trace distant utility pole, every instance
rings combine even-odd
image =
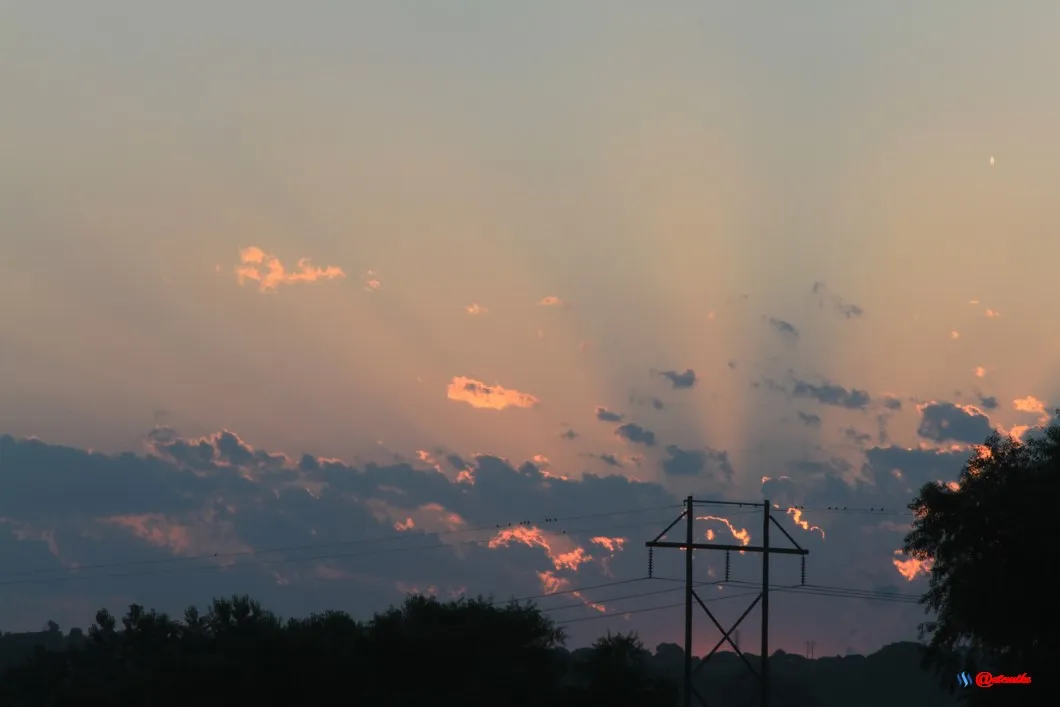
[[[726,641],[760,682],[762,707],[769,707],[769,653],[768,644],[769,558],[771,554],[790,554],[803,556],[803,583],[805,579],[805,557],[810,553],[801,547],[770,513],[771,505],[769,499],[761,503],[710,501],[697,501],[690,495],[685,501],[685,508],[681,515],[652,540],[646,543],[650,553],[656,548],[676,548],[685,550],[685,652],[683,702],[684,707],[693,707],[693,694],[702,707],[708,707],[706,702],[693,686],[693,677],[719,649]],[[763,557],[762,590],[728,631],[723,627],[694,590],[693,567],[693,552],[697,550],[721,550],[726,552],[726,580],[728,580],[728,553],[733,551],[742,552],[761,552]],[[695,507],[697,503],[701,505],[762,506],[764,510],[762,546],[753,546],[695,542]],[[738,643],[731,638],[739,625],[759,602],[761,602],[761,666],[758,672],[740,649]],[[694,666],[692,633],[693,601],[698,604],[723,635],[711,651]],[[669,542],[661,540],[682,518],[686,520],[686,542]],[[769,536],[771,525],[777,527],[794,547],[790,548],[770,547]]]
[[[805,657],[809,659],[814,659],[815,649],[815,641],[806,641],[806,648]]]

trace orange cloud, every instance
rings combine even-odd
[[[546,296],[538,302],[539,306],[553,307],[564,306],[565,302],[558,297],[554,296]]]
[[[912,558],[904,559],[899,559],[904,553],[900,550],[895,550],[896,557],[892,558],[892,562],[895,567],[901,576],[911,583],[919,576],[930,572],[932,563],[929,561],[923,561]]]
[[[786,509],[786,513],[792,516],[793,522],[808,532],[813,531],[819,532],[824,539],[825,537],[825,532],[819,527],[811,524],[802,518],[802,509],[791,507]]]
[[[1016,410],[1023,412],[1041,414],[1045,414],[1045,406],[1043,402],[1033,396],[1028,396],[1024,398],[1014,400],[1013,405]]]
[[[154,546],[167,549],[178,555],[205,555],[211,553],[222,553],[230,556],[221,559],[220,564],[230,565],[236,561],[232,553],[248,553],[254,550],[234,537],[231,523],[213,523],[213,512],[204,514],[200,523],[192,524],[179,523],[158,513],[119,515],[101,519],[102,523],[119,527],[129,531],[138,538]]]
[[[469,314],[474,315],[479,315],[487,313],[489,311],[487,308],[483,307],[476,303],[472,303],[472,304],[465,307],[465,311]]]
[[[570,580],[556,576],[553,571],[545,571],[536,573],[542,584],[544,594],[551,594],[566,589],[570,584]]]
[[[390,523],[395,530],[406,531],[420,529],[426,532],[451,532],[466,527],[467,523],[460,515],[447,509],[441,505],[433,502],[420,505],[412,509],[396,507],[380,499],[366,499],[364,505],[380,523]]]
[[[311,265],[308,258],[298,259],[296,270],[289,271],[275,255],[270,254],[255,246],[240,249],[240,264],[234,269],[238,283],[242,285],[249,281],[257,282],[261,292],[274,291],[282,284],[308,283],[323,280],[330,280],[345,277],[345,273],[340,268],[333,266],[322,268]]]
[[[1030,429],[1030,425],[1015,425],[1009,430],[1008,435],[1016,439],[1021,439],[1024,434]]]
[[[1000,313],[996,310],[992,309],[985,309],[985,316],[989,318],[993,318],[1000,317]]]
[[[955,330],[951,330],[950,335],[951,339],[957,340],[956,339],[960,338],[960,334],[957,330],[953,329]]]
[[[974,372],[977,377],[981,378],[985,377],[987,372],[985,368],[981,366],[975,368]]]
[[[703,520],[716,521],[724,524],[735,539],[739,541],[742,545],[746,546],[750,544],[751,538],[748,530],[744,529],[737,530],[731,522],[726,518],[714,516],[703,516],[695,518],[698,520]]]
[[[476,408],[483,409],[503,410],[510,407],[531,408],[537,405],[540,401],[537,397],[512,389],[507,389],[499,385],[490,386],[480,381],[458,376],[453,378],[447,390],[448,399],[459,402],[464,402]]]
[[[487,544],[490,549],[510,546],[512,542],[543,549],[553,563],[555,570],[567,570],[576,571],[579,566],[594,559],[582,548],[574,545],[568,538],[564,538],[567,542],[571,549],[561,552],[555,545],[559,539],[550,541],[542,530],[533,526],[517,526],[500,530]]]
[[[590,538],[590,542],[599,545],[612,553],[623,550],[627,539],[618,537],[614,538],[603,536],[598,536]]]
[[[571,595],[582,601],[586,606],[595,610],[601,613],[606,613],[607,609],[603,604],[593,602],[584,597],[584,595],[580,592],[574,591]]]

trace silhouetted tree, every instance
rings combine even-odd
[[[990,700],[992,704],[1032,704],[1031,700],[1051,699],[1053,704],[1059,704],[1054,684],[1048,685],[1060,657],[1060,623],[1055,605],[1060,589],[1060,548],[1054,508],[1060,498],[1060,426],[1053,424],[1024,441],[992,435],[962,469],[956,488],[939,482],[925,485],[910,505],[917,518],[905,540],[904,551],[917,560],[931,563],[930,587],[922,602],[937,618],[921,625],[922,636],[931,636],[926,660],[953,687],[957,671],[983,669],[1006,674],[1029,673],[1033,688],[1011,686],[966,692],[974,701]]]
[[[572,705],[589,707],[606,704],[610,707],[673,707],[679,695],[676,685],[663,677],[651,664],[652,654],[646,650],[635,633],[613,635],[609,632],[606,636],[599,639],[574,662],[573,669],[576,686],[571,701]]]

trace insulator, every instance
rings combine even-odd
[[[653,548],[649,548],[648,569],[648,577],[651,578],[653,577]]]
[[[731,559],[730,552],[726,550],[725,557],[725,582],[729,581],[730,577],[730,567]]]
[[[806,559],[804,555],[801,558],[801,584],[804,585],[806,584]]]

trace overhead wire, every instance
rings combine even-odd
[[[675,504],[561,517],[549,517],[536,521],[511,522],[427,533],[403,533],[386,536],[273,547],[240,551],[213,553],[186,556],[102,563],[66,568],[41,568],[1,574],[0,585],[29,583],[21,578],[45,574],[76,574],[103,569],[117,569],[208,561],[213,562],[244,557],[253,558],[255,562],[245,562],[219,566],[244,566],[258,564],[283,563],[291,558],[270,559],[262,555],[321,549],[329,547],[348,547],[449,537],[480,532],[496,532],[518,527],[531,527],[589,519],[642,513],[680,508],[680,504]],[[380,552],[397,552],[458,546],[462,543],[438,543],[425,546],[421,545],[410,548],[388,548]],[[351,553],[347,554],[295,558],[296,560],[329,559],[375,553]],[[613,526],[600,530],[608,530],[655,525],[658,520],[643,523]],[[563,529],[564,533],[585,533],[595,529]],[[475,545],[488,543],[490,539],[470,541],[464,544]],[[200,567],[164,568],[173,571],[194,570]],[[137,576],[142,573],[130,573],[119,576]],[[47,580],[66,578],[48,576]],[[206,569],[220,565],[205,565]]]

